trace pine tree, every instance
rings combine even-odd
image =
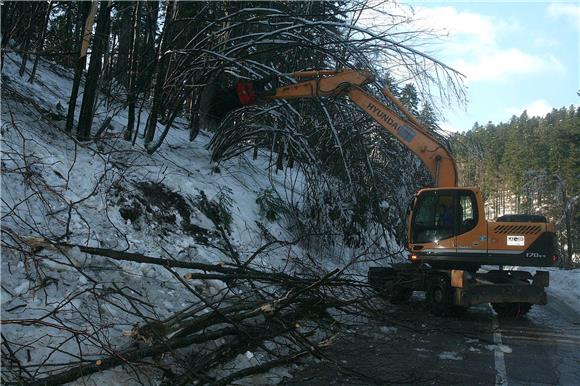
[[[420,100],[416,89],[414,85],[408,82],[403,88],[400,93],[400,99],[403,104],[415,117],[419,115],[418,111],[419,105]]]

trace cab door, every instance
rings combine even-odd
[[[481,262],[487,255],[487,232],[484,215],[480,210],[475,192],[471,190],[456,190],[456,231],[457,260],[464,262]]]

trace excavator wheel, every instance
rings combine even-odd
[[[453,306],[453,290],[450,284],[449,278],[443,275],[434,275],[429,280],[427,291],[427,300],[431,313],[438,316],[445,316],[453,314],[456,307]]]
[[[517,319],[525,315],[531,308],[533,304],[522,302],[517,302],[515,303],[492,303],[492,307],[499,317]]]
[[[389,300],[393,304],[400,304],[409,300],[414,290],[393,284],[396,276],[396,272],[393,268],[383,267],[370,267],[368,273],[368,281],[371,287],[376,291],[384,298]]]

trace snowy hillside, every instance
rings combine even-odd
[[[257,229],[255,221],[261,221],[255,196],[267,189],[277,189],[284,192],[284,176],[269,175],[263,157],[252,163],[243,161],[219,167],[211,164],[206,147],[209,135],[204,133],[194,142],[189,142],[182,121],[171,131],[166,145],[156,154],[149,156],[140,148],[116,137],[126,123],[126,113],[122,111],[114,117],[104,139],[95,143],[79,144],[59,130],[63,119],[54,121],[45,115],[41,117],[35,107],[18,98],[22,96],[32,99],[41,107],[58,115],[60,106],[66,105],[71,79],[55,75],[48,69],[40,72],[39,80],[30,85],[24,78],[10,75],[17,72],[16,64],[8,59],[4,73],[5,94],[3,113],[6,149],[17,151],[24,145],[27,153],[17,158],[18,153],[6,158],[7,169],[15,168],[26,156],[32,180],[36,178],[56,191],[47,199],[54,211],[43,228],[38,229],[51,235],[94,246],[108,247],[157,254],[161,243],[169,255],[175,256],[199,244],[196,239],[212,238],[212,221],[198,209],[203,194],[209,202],[222,201],[231,212],[232,222],[230,226],[234,244],[252,247],[248,242],[260,243],[254,237]],[[27,185],[20,175],[7,173],[4,182],[7,204],[14,204],[25,195]],[[66,206],[79,201],[68,223],[69,235],[59,221],[60,214],[67,220]],[[214,262],[224,258],[217,251],[211,252],[199,250],[199,259]],[[46,209],[38,204],[31,215],[37,219],[46,214]],[[268,224],[269,229],[277,237],[284,237],[282,229],[275,224]],[[96,116],[98,122],[104,119],[104,111]],[[147,118],[143,113],[141,127]],[[13,96],[12,89],[21,94]]]
[[[2,75],[2,287],[3,333],[13,352],[11,356],[25,379],[42,378],[66,368],[80,355],[82,361],[98,363],[106,354],[134,344],[136,326],[169,318],[200,305],[200,299],[192,298],[192,292],[208,299],[228,299],[239,294],[226,281],[210,279],[184,268],[169,269],[163,264],[146,264],[111,258],[111,251],[216,267],[242,264],[252,269],[289,274],[297,272],[323,276],[337,268],[343,268],[362,251],[341,247],[307,250],[295,237],[283,211],[275,213],[278,204],[291,209],[300,202],[302,177],[294,168],[277,174],[268,169],[268,157],[260,154],[256,161],[242,157],[219,165],[212,164],[206,147],[211,135],[203,131],[194,142],[189,142],[185,122],[177,120],[161,149],[149,156],[138,143],[134,147],[120,136],[128,114],[119,106],[102,138],[82,144],[63,132],[65,110],[71,85],[71,73],[56,65],[41,61],[34,84],[18,75],[19,57],[7,54]],[[100,126],[112,109],[99,102],[94,127]],[[365,274],[367,265],[349,265],[348,272]],[[392,240],[383,245],[395,251],[399,248]],[[145,110],[141,117],[141,128],[146,123],[147,115]],[[211,306],[197,310],[202,314],[211,310]],[[251,352],[242,367],[250,366]],[[83,253],[90,246],[96,253]]]

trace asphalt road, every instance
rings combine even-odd
[[[431,316],[419,296],[414,296],[408,304],[395,307],[383,303],[384,313],[378,320],[355,324],[324,352],[326,359],[302,367],[294,371],[292,379],[285,385],[361,385],[384,384],[455,385],[580,385],[580,316],[566,304],[549,293],[549,304],[545,306],[534,306],[527,316],[518,320],[498,319],[488,304],[472,307],[462,318],[442,318]]]

